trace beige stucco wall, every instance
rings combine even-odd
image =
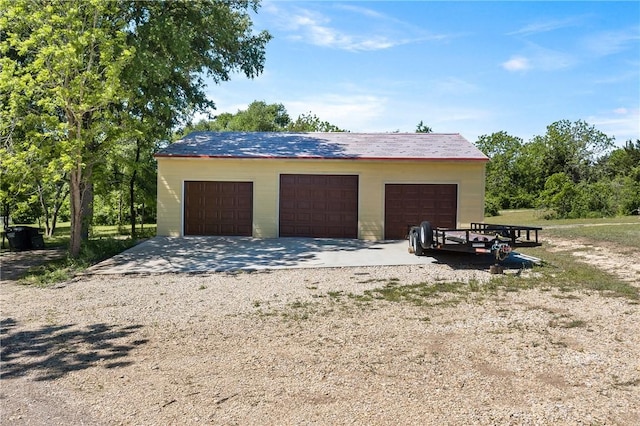
[[[482,222],[484,215],[484,201],[485,163],[480,161],[455,162],[347,160],[320,160],[242,159],[174,158],[158,157],[158,215],[157,234],[167,236],[181,236],[183,228],[183,181],[252,181],[254,194],[253,237],[278,237],[279,174],[342,174],[359,176],[359,238],[371,240],[383,239],[384,234],[384,185],[390,183],[435,184],[439,183],[458,184],[458,227],[468,226],[469,222]]]

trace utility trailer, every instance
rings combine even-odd
[[[543,228],[514,225],[503,225],[479,223],[471,223],[470,228],[464,229],[440,228],[433,228],[430,222],[424,221],[418,226],[410,226],[408,235],[409,243],[409,252],[419,256],[425,255],[427,250],[440,250],[481,254],[492,254],[498,262],[506,259],[514,248],[523,247],[532,247],[541,246],[538,233]]]

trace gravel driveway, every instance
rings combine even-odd
[[[566,293],[555,290],[486,291],[469,296],[442,291],[430,297],[427,304],[397,303],[366,297],[372,289],[429,282],[438,285],[459,280],[459,286],[487,287],[492,275],[474,265],[434,263],[426,265],[383,266],[278,270],[247,273],[177,274],[83,277],[64,285],[46,289],[6,284],[1,285],[2,327],[2,425],[133,424],[488,424],[609,424],[634,425],[640,422],[640,315],[637,302],[581,292]]]

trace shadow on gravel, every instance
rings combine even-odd
[[[431,250],[427,252],[427,256],[434,258],[436,260],[435,264],[443,264],[449,266],[453,269],[458,270],[487,270],[497,262],[492,255],[478,255],[471,253],[463,253]],[[498,263],[506,268],[515,269],[521,269],[532,268],[534,263],[529,259],[520,257],[517,252],[513,252],[506,259]]]
[[[72,371],[83,370],[96,365],[101,365],[105,368],[115,368],[130,365],[125,359],[132,349],[147,342],[147,340],[138,340],[128,343],[122,343],[121,339],[134,333],[143,326],[135,325],[123,327],[110,326],[105,324],[93,324],[84,329],[80,329],[73,324],[45,326],[35,330],[21,330],[14,318],[7,318],[0,321],[0,335],[1,343],[0,360],[2,364],[0,379],[18,378],[35,372],[37,381],[47,381],[59,378]]]
[[[0,257],[0,281],[14,281],[19,279],[27,273],[32,268],[49,262],[55,260],[64,258],[67,253],[66,249],[57,247],[38,250],[19,251],[9,252],[4,252]]]

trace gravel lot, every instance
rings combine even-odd
[[[563,293],[556,290],[487,291],[454,303],[459,294],[438,295],[422,306],[378,300],[363,302],[354,297],[384,284],[459,281],[482,287],[493,277],[484,270],[437,264],[385,267],[282,270],[239,274],[120,276],[85,277],[50,289],[27,287],[5,282],[1,286],[2,352],[1,423],[6,425],[135,424],[487,424],[640,424],[640,306],[631,300],[581,292]]]

